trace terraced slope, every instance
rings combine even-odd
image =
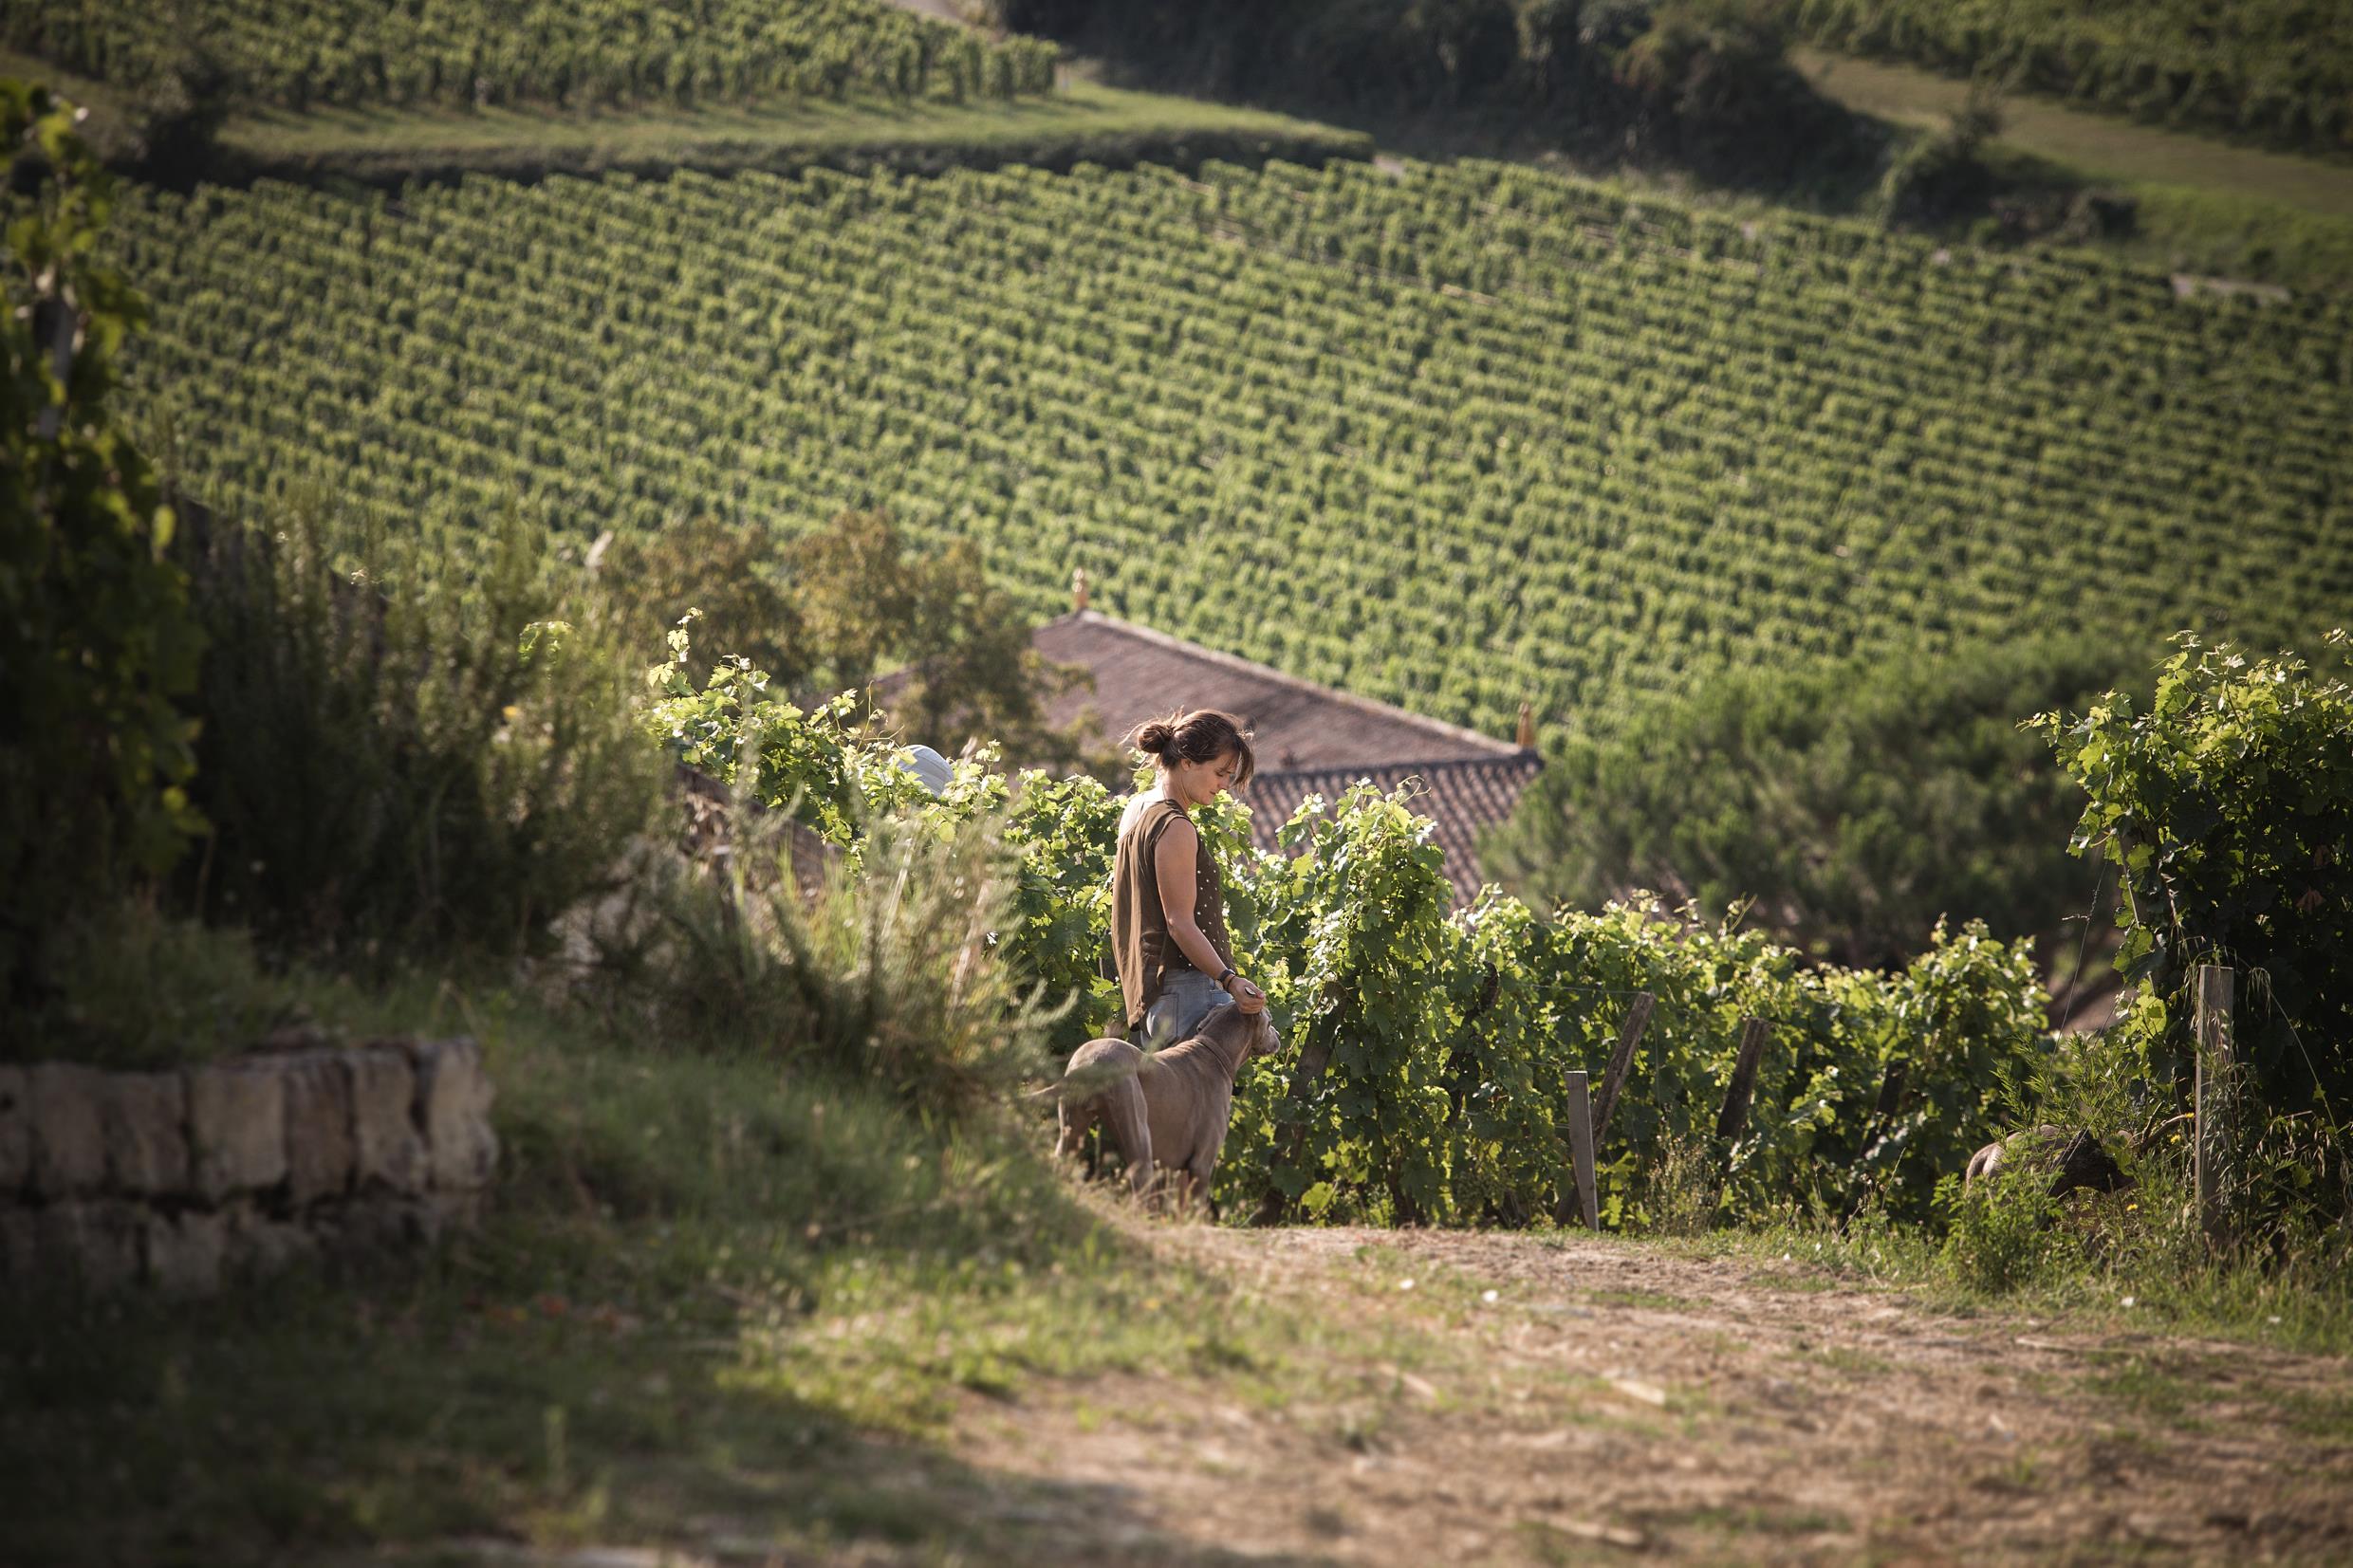
[[[0,10],[0,44],[103,83],[132,83],[195,67],[189,42],[200,39],[230,101],[239,107],[302,110],[320,105],[565,103],[577,107],[651,103],[737,102],[773,97],[840,99],[858,94],[1010,97],[1050,89],[1058,48],[1023,36],[990,45],[971,31],[875,0],[574,0],[556,5],[504,0],[37,0]]]
[[[1735,661],[1793,659],[1913,636],[1956,642],[2059,623],[2147,641],[2193,621],[2257,636],[2312,636],[2353,599],[2353,314],[2341,303],[2178,291],[2168,279],[2098,262],[1943,251],[1858,227],[1793,220],[1754,228],[1508,165],[1435,168],[1103,173],[574,180],[416,189],[397,202],[277,186],[150,201],[127,218],[129,263],[157,292],[157,332],[136,374],[149,407],[170,406],[200,481],[233,503],[314,486],[397,526],[522,502],[586,533],[713,512],[801,528],[848,506],[888,506],[918,533],[970,535],[1036,610],[1059,609],[1072,566],[1085,566],[1105,607],[1205,643],[1499,733],[1523,696],[1550,723],[1605,729],[1624,705]]]

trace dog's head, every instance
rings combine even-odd
[[[1269,1057],[1279,1054],[1284,1049],[1285,1042],[1273,1023],[1270,1012],[1263,1010],[1253,1015],[1248,1015],[1251,1030],[1246,1051],[1246,1056]]]
[[[1238,1007],[1218,1006],[1213,1009],[1200,1029],[1203,1037],[1214,1033],[1231,1047],[1233,1042],[1241,1045],[1241,1058],[1274,1056],[1283,1050],[1285,1042],[1267,1011],[1245,1015]]]

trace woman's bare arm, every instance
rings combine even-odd
[[[1195,916],[1197,834],[1190,821],[1173,821],[1161,834],[1154,849],[1156,877],[1163,917],[1172,939],[1197,969],[1214,979],[1227,968],[1227,962],[1200,930]],[[1264,1005],[1263,994],[1246,981],[1237,981],[1233,995],[1246,1011],[1255,1011]]]

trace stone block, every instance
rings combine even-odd
[[[428,1182],[427,1150],[417,1122],[415,1075],[408,1055],[397,1048],[369,1048],[348,1052],[343,1059],[349,1077],[355,1181],[361,1189],[406,1193],[421,1193]]]
[[[33,1188],[41,1195],[55,1200],[93,1193],[102,1189],[107,1172],[102,1112],[107,1075],[79,1064],[51,1062],[33,1065],[28,1072]]]
[[[470,1190],[488,1185],[493,1173],[498,1151],[491,1117],[492,1091],[476,1041],[463,1038],[416,1042],[410,1049],[416,1071],[417,1120],[425,1132],[433,1186],[437,1190]]]
[[[296,1262],[313,1257],[319,1248],[315,1236],[301,1225],[274,1220],[249,1205],[224,1211],[224,1270],[235,1276],[256,1277],[276,1274]]]
[[[40,1210],[36,1245],[43,1278],[77,1281],[83,1289],[97,1293],[117,1292],[137,1282],[142,1274],[146,1211],[138,1206],[114,1199],[54,1203]]]
[[[279,1059],[273,1064],[285,1087],[287,1173],[292,1200],[298,1206],[344,1193],[350,1186],[354,1166],[351,1076],[343,1058],[325,1053],[307,1053]]]
[[[123,1074],[107,1075],[102,1104],[102,1128],[108,1164],[110,1188],[119,1192],[142,1195],[179,1195],[187,1190],[190,1180],[190,1158],[185,1128],[187,1108],[185,1079],[181,1074]]]
[[[194,1190],[200,1201],[215,1205],[236,1194],[268,1190],[287,1179],[287,1138],[284,1082],[275,1067],[230,1061],[192,1070],[185,1076]]]
[[[40,1232],[36,1211],[16,1204],[0,1205],[0,1287],[20,1292],[41,1277]]]
[[[171,1217],[150,1210],[144,1238],[147,1277],[157,1289],[173,1296],[199,1296],[216,1293],[222,1282],[227,1253],[228,1224],[220,1213],[191,1210]]]
[[[365,1267],[385,1257],[436,1240],[441,1230],[442,1215],[430,1199],[380,1195],[342,1205],[322,1217],[319,1234],[322,1246],[342,1264]]]
[[[31,1170],[31,1142],[28,1075],[24,1067],[0,1065],[0,1200],[19,1193],[28,1185]]]

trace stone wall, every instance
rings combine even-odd
[[[498,1148],[490,1118],[491,1089],[473,1040],[374,1042],[334,1050],[316,1043],[166,1072],[111,1072],[65,1062],[0,1066],[0,1288],[52,1282],[106,1291],[144,1283],[171,1292],[207,1293],[237,1275],[270,1271],[295,1257],[364,1255],[437,1236],[447,1225],[472,1223],[494,1171]]]

